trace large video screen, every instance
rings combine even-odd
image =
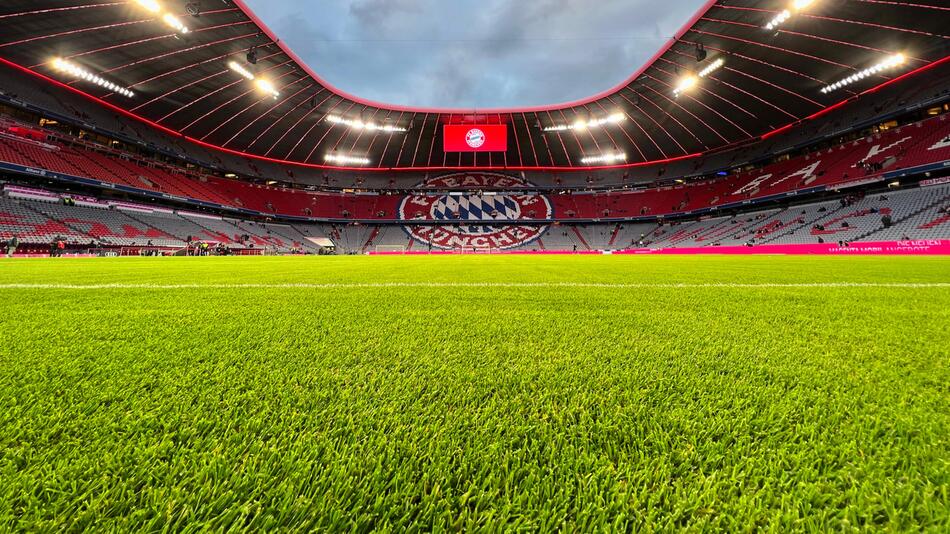
[[[444,130],[444,152],[507,152],[507,125],[445,125]]]

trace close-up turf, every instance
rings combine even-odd
[[[950,527],[950,257],[544,256],[473,255],[434,257],[169,258],[4,260],[0,266],[0,531],[330,530],[717,531],[948,531]]]

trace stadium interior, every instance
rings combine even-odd
[[[489,0],[2,0],[0,18],[0,532],[950,532],[950,0]],[[497,48],[534,87],[574,95],[565,47],[600,80],[609,57],[649,58],[622,83],[580,100],[508,109],[442,109],[371,101],[331,85],[263,21],[314,45],[309,51],[374,83],[392,83],[377,65],[445,65],[429,56],[442,43],[453,61],[388,94],[424,99],[423,89],[443,81],[467,104],[470,86],[509,84],[519,76],[468,65],[483,48]],[[550,68],[561,85],[542,83],[527,65]],[[329,52],[331,43],[355,51],[356,61]],[[549,66],[521,46],[542,48]],[[407,17],[432,30],[403,29]],[[381,60],[386,47],[404,61]],[[631,28],[619,13],[643,19]],[[480,20],[465,28],[467,8]],[[685,22],[676,12],[700,8]]]
[[[150,22],[145,7],[69,2],[11,2],[2,9],[5,42],[0,49],[0,166],[5,180],[0,233],[5,240],[17,233],[25,253],[39,252],[58,235],[76,252],[89,248],[123,254],[187,252],[187,244],[205,242],[226,253],[339,253],[466,251],[602,251],[942,239],[950,234],[947,168],[950,161],[950,57],[936,17],[905,16],[922,8],[890,4],[875,7],[874,22],[861,20],[855,7],[828,2],[801,16],[795,31],[763,32],[763,26],[785,24],[750,2],[711,2],[627,83],[585,101],[536,109],[487,111],[405,109],[363,101],[327,85],[272,34],[242,2],[221,2],[193,17],[183,4],[178,24]],[[449,126],[504,130],[505,147],[489,152],[447,150]]]

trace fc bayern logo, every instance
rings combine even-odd
[[[477,128],[473,128],[467,132],[465,139],[469,147],[477,149],[481,147],[485,144],[486,140],[486,134],[482,130]]]
[[[425,247],[444,250],[479,248],[510,249],[529,244],[540,238],[547,231],[547,226],[519,224],[519,221],[551,220],[553,214],[552,203],[541,194],[510,192],[532,185],[520,179],[506,175],[487,173],[465,173],[445,176],[424,181],[419,188],[442,190],[431,194],[418,194],[405,197],[399,206],[399,216],[404,220],[443,222],[445,224],[407,225],[404,230],[418,243]],[[494,194],[476,191],[480,189],[500,189],[507,192]]]

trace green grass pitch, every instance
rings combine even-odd
[[[948,531],[950,527],[950,258],[614,257],[449,256],[445,257],[207,258],[0,260],[0,531],[318,530],[727,531]]]

